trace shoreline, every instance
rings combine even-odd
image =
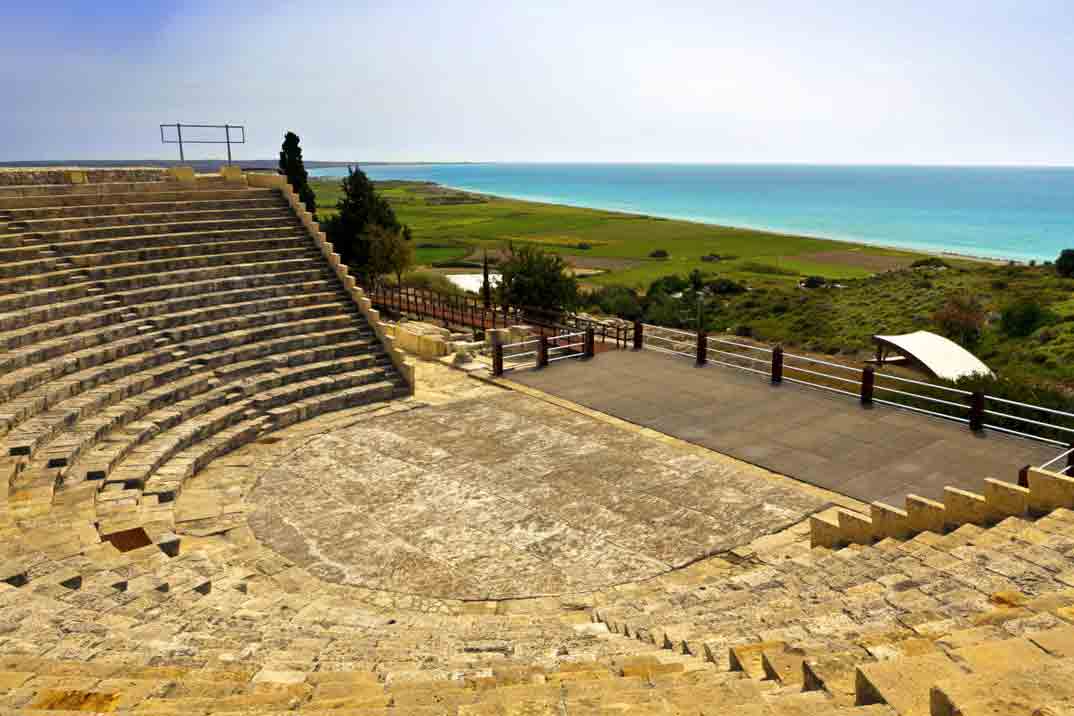
[[[679,216],[648,213],[621,209],[611,209],[592,205],[550,200],[538,197],[507,194],[498,194],[426,180],[415,180],[395,179],[381,180],[371,179],[374,183],[391,181],[435,186],[473,196],[517,201],[592,210],[634,217],[649,217],[689,223],[718,228],[750,231],[782,237],[827,241],[844,245],[893,251],[906,254],[916,254],[995,265],[1006,265],[1010,263],[1017,265],[1028,264],[1028,260],[963,253],[940,249],[910,248],[889,244],[875,243],[860,239],[846,239],[829,236],[787,232],[782,230],[755,226],[726,224]],[[310,179],[323,180],[339,179],[331,176],[315,176]]]

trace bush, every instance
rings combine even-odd
[[[980,338],[985,320],[985,311],[979,300],[975,296],[968,294],[959,294],[951,297],[933,315],[933,320],[939,328],[941,333],[949,338],[966,346],[974,346]]]
[[[574,308],[578,299],[578,291],[576,279],[567,272],[567,266],[559,255],[546,252],[532,245],[522,245],[517,248],[509,244],[506,258],[499,265],[501,280],[495,289],[501,305],[537,308],[555,311]]]
[[[1036,301],[1026,297],[1013,303],[1003,309],[1001,317],[1001,325],[1003,332],[1012,337],[1027,337],[1045,322],[1045,312],[1042,306]]]
[[[800,273],[794,270],[752,261],[747,261],[740,264],[740,269],[747,272],[761,274],[789,276],[798,276]]]
[[[669,253],[663,249],[655,249],[649,253],[649,257],[659,259],[665,259],[669,257]]]
[[[690,285],[690,281],[678,275],[668,275],[655,280],[650,285],[646,294],[652,296],[658,294],[672,294],[679,293],[686,290]]]
[[[717,295],[734,295],[743,293],[747,290],[745,286],[730,279],[721,277],[708,281],[705,285],[710,292]]]
[[[913,261],[910,266],[912,268],[948,268],[950,267],[948,263],[939,257],[929,257]]]
[[[589,304],[597,307],[605,314],[618,316],[630,320],[642,317],[642,307],[638,297],[633,290],[620,286],[609,286],[589,295]]]
[[[429,290],[441,293],[455,295],[462,295],[467,293],[453,283],[443,274],[428,272],[416,272],[407,274],[403,278],[403,286]],[[394,281],[387,282],[394,284]]]
[[[735,335],[741,337],[752,337],[753,333],[752,325],[747,324],[740,324],[735,327],[734,332]]]
[[[589,243],[585,242],[579,242],[575,248],[579,250],[590,250],[593,246]]]
[[[799,284],[804,288],[811,289],[824,287],[828,282],[824,277],[818,276],[808,276]]]
[[[1059,276],[1064,277],[1069,277],[1074,276],[1074,249],[1064,249],[1055,262],[1055,269]]]

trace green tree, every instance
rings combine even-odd
[[[283,173],[303,204],[310,213],[316,215],[316,197],[308,182],[308,175],[303,163],[302,151],[299,145],[300,139],[298,135],[290,131],[285,134],[280,153],[279,170]]]
[[[1001,327],[1008,336],[1015,337],[1025,337],[1031,334],[1046,321],[1046,312],[1039,302],[1031,298],[1023,298],[1012,303],[1003,309],[1001,317]]]
[[[360,168],[354,167],[348,169],[348,176],[341,181],[342,196],[337,203],[338,214],[323,224],[327,237],[344,262],[352,269],[362,282],[374,279],[370,264],[370,254],[369,227],[378,226],[393,232],[398,232],[403,228],[398,221],[390,204],[376,193],[373,184]]]
[[[1063,249],[1055,263],[1055,267],[1058,274],[1063,277],[1069,277],[1074,276],[1074,249]]]
[[[507,256],[499,264],[501,279],[496,289],[499,302],[503,306],[529,307],[557,311],[574,309],[578,300],[578,289],[576,279],[567,272],[567,266],[559,255],[547,253],[532,245],[523,245],[517,249],[509,243]]]
[[[375,282],[380,276],[387,274],[394,274],[397,280],[397,285],[402,286],[402,275],[414,265],[414,251],[412,242],[406,239],[404,231],[391,229],[374,224],[367,227],[366,238],[370,249],[369,273]]]

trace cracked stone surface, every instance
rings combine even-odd
[[[380,417],[314,435],[266,465],[248,499],[250,524],[261,542],[325,580],[369,588],[456,599],[491,599],[584,592],[651,577],[711,554],[722,552],[798,521],[825,504],[819,495],[760,469],[714,453],[650,437],[522,394],[491,390],[469,398]]]

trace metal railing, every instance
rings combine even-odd
[[[672,328],[636,323],[634,330],[634,346],[692,359],[699,365],[713,363],[764,376],[774,384],[789,382],[857,399],[863,405],[880,404],[964,424],[974,431],[991,430],[1061,447],[1067,450],[1043,466],[1050,465],[1065,457],[1069,461],[1063,472],[1074,467],[1074,413],[1020,402],[954,387],[876,371],[873,366],[855,367],[817,358],[783,352],[781,345],[769,348]]]
[[[537,369],[546,367],[553,362],[572,358],[587,359],[594,357],[595,338],[593,329],[589,328],[584,331],[560,333],[552,336],[540,335],[535,338],[506,344],[493,344],[493,376],[500,376],[509,371],[531,365],[529,358],[533,356],[532,366]]]
[[[180,161],[185,161],[184,144],[226,144],[228,165],[232,165],[232,144],[245,144],[245,127],[241,125],[227,124],[220,125],[198,124],[183,124],[178,122],[173,124],[160,124],[161,140],[163,144],[178,144]],[[199,139],[183,138],[182,129],[224,129],[224,139]],[[176,139],[165,138],[165,128],[175,128]],[[230,135],[232,130],[239,131],[239,136],[234,138]]]
[[[364,290],[375,306],[414,316],[421,320],[428,318],[451,324],[485,330],[524,324],[534,326],[544,333],[557,335],[565,331],[583,331],[591,329],[602,345],[612,344],[617,348],[627,348],[632,339],[633,326],[628,325],[608,324],[579,317],[569,313],[554,313],[540,309],[512,306],[499,306],[485,302],[482,297],[464,294],[448,294],[426,289],[380,284]]]

